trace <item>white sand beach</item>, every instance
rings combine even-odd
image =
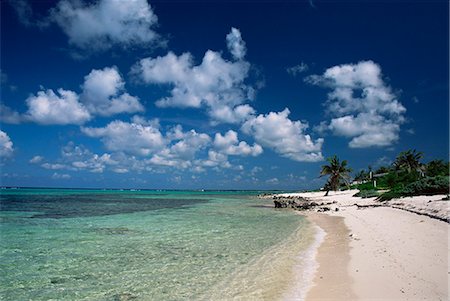
[[[448,217],[449,201],[442,201],[443,196],[423,196],[393,200],[389,202],[389,207],[362,207],[368,205],[379,205],[373,198],[363,199],[353,196],[357,190],[340,192],[330,192],[330,196],[324,197],[324,192],[289,194],[281,195],[288,197],[304,197],[319,202],[337,202],[329,205],[331,210],[324,213],[299,211],[299,214],[304,214],[326,232],[326,236],[316,255],[319,266],[316,272],[313,285],[307,294],[306,300],[373,300],[377,299],[390,300],[449,300],[449,224],[444,221],[410,212],[414,211],[440,218]]]

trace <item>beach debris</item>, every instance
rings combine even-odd
[[[388,202],[375,202],[350,197],[343,201],[330,200],[316,197],[305,197],[298,195],[278,194],[280,195],[265,195],[259,197],[273,200],[275,208],[289,208],[301,211],[313,211],[324,212],[329,211],[323,207],[329,207],[332,212],[345,210],[346,207],[356,207],[356,209],[365,209],[381,207],[388,207],[398,209],[425,216],[449,223],[450,223],[450,208],[447,201],[441,199],[446,195],[431,196],[435,199],[428,196],[420,196],[398,199],[393,199]]]
[[[355,203],[354,205],[358,208],[356,209],[364,209],[368,208],[381,207],[385,205],[381,204],[370,204],[366,205],[360,204]]]
[[[321,208],[317,209],[317,212],[325,212],[330,211],[330,208],[328,207],[319,207]]]
[[[361,239],[359,238],[358,238],[356,234],[352,233],[350,233],[349,236],[350,238],[357,241]]]
[[[307,198],[295,196],[279,196],[275,195],[272,197],[274,204],[275,208],[291,208],[296,210],[303,211],[314,210],[318,212],[326,212],[332,209],[328,206],[336,203],[336,201],[323,201],[319,202],[313,201]],[[337,211],[339,210],[334,210]]]

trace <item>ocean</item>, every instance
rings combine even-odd
[[[290,211],[270,209],[271,201],[256,198],[258,192],[224,191],[137,191],[59,189],[2,189],[0,197],[0,300],[266,300],[280,300],[301,297],[311,278],[311,248],[316,236],[315,228],[304,218]]]

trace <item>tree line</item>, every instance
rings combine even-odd
[[[351,178],[352,169],[348,165],[348,161],[339,159],[336,155],[327,159],[328,164],[322,165],[320,176],[328,176],[328,180],[323,188],[327,195],[330,190],[336,191],[340,189],[356,188],[361,191],[356,196],[367,197],[377,196],[381,200],[387,200],[399,197],[426,194],[449,194],[449,163],[442,160],[433,160],[425,164],[421,162],[423,158],[423,153],[415,150],[407,150],[398,154],[394,162],[388,166],[382,166],[373,171],[370,165],[367,170],[361,170],[354,176],[352,185]]]

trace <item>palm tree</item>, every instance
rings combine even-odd
[[[444,176],[449,174],[449,162],[446,163],[442,160],[435,159],[427,163],[425,167],[426,173],[427,176],[432,177],[442,175]]]
[[[414,149],[415,150],[409,150],[401,152],[397,157],[394,163],[393,162],[394,167],[398,170],[404,170],[408,172],[409,173],[413,172],[413,171],[422,173],[423,166],[420,162],[420,161],[423,157],[423,153],[422,152],[418,152]]]
[[[324,188],[327,190],[326,195],[328,195],[329,189],[337,191],[341,183],[341,180],[348,184],[349,174],[351,172],[351,168],[347,167],[348,162],[344,159],[341,163],[336,155],[333,156],[326,159],[330,163],[327,165],[323,165],[320,173],[322,178],[322,176],[330,175],[327,183]]]
[[[369,179],[369,173],[364,170],[361,170],[355,175],[354,180],[357,181],[361,181],[361,182],[366,180]]]

